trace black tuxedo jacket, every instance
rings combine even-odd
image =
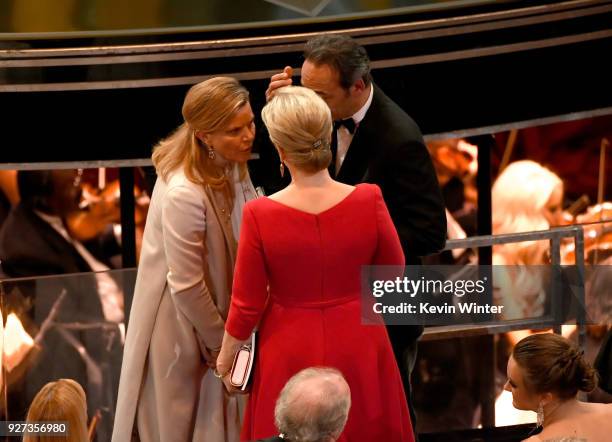
[[[101,303],[97,290],[97,280],[91,273],[64,277],[59,275],[92,271],[90,267],[73,246],[28,207],[19,203],[10,213],[0,231],[0,260],[4,273],[10,277],[30,277],[48,275],[58,275],[53,278],[42,278],[4,281],[3,286],[9,310],[19,312],[27,331],[34,337],[39,331],[40,327],[51,311],[60,294],[65,291],[65,297],[55,317],[55,322],[101,322],[105,320]],[[106,405],[107,395],[111,390],[94,377],[73,345],[54,326],[48,329],[42,342],[42,350],[35,362],[27,372],[22,391],[13,393],[27,405],[46,382],[60,378],[72,378],[86,388],[90,410],[94,410]],[[117,376],[120,363],[119,333],[113,334],[113,341],[99,329],[91,330],[70,332],[85,349],[95,363],[111,364],[110,355],[116,359],[112,375]],[[12,410],[23,420],[22,410]],[[111,387],[116,390],[116,384]]]
[[[415,122],[374,84],[374,91],[371,106],[356,130],[344,161],[336,179],[341,182],[353,185],[363,182],[374,183],[380,187],[401,241],[407,264],[421,263],[419,257],[437,252],[444,247],[446,236],[446,219],[443,199],[432,162],[419,129]],[[264,185],[267,195],[279,190],[289,182],[288,174],[281,181],[279,170],[280,160],[265,130],[261,130],[257,140],[260,160],[250,168],[255,185]]]
[[[432,162],[419,129],[415,122],[395,103],[384,94],[377,86],[373,84],[374,90],[371,106],[356,130],[344,161],[336,177],[338,181],[352,185],[363,182],[374,183],[380,187],[401,241],[407,263],[419,263],[418,257],[436,252],[444,247],[446,236],[446,220],[443,199]]]
[[[8,217],[0,233],[0,258],[4,271],[11,277],[24,277],[63,274],[83,272],[92,272],[91,268],[72,245],[68,242],[46,222],[34,213],[34,211],[22,204],[18,204]]]

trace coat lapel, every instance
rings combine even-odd
[[[380,91],[374,84],[374,92],[372,102],[364,118],[359,124],[356,130],[346,155],[345,159],[342,164],[336,179],[341,182],[348,184],[353,185],[363,182],[368,170],[371,159],[377,146],[375,145],[377,137],[375,121],[379,104]]]

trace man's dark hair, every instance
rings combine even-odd
[[[306,43],[304,51],[304,58],[316,65],[327,65],[333,67],[339,74],[340,85],[345,89],[349,89],[359,78],[363,79],[365,84],[369,85],[372,80],[370,72],[370,61],[365,49],[350,37],[343,35],[327,35],[323,34],[311,39]]]
[[[33,208],[37,208],[45,205],[46,199],[52,195],[53,191],[53,182],[50,170],[20,170],[17,174],[17,181],[20,197],[23,204]]]

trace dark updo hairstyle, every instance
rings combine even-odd
[[[578,391],[590,392],[597,386],[597,372],[583,359],[583,353],[566,339],[558,335],[548,333],[531,335],[523,339],[514,347],[512,355],[518,366],[524,370],[524,381],[528,389],[536,393],[554,393],[562,399],[569,399],[575,397]]]

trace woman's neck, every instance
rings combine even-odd
[[[307,174],[298,170],[292,170],[291,173],[292,180],[290,185],[294,187],[299,189],[304,188],[323,187],[334,182],[331,178],[327,169],[324,169],[320,171],[313,174]]]
[[[580,404],[576,397],[571,399],[555,402],[546,406],[544,409],[544,419],[543,428],[550,425],[565,418],[569,415],[573,413]]]
[[[233,162],[231,162],[218,152],[215,151],[215,156],[212,162],[216,166],[221,168],[225,168],[231,166]]]

